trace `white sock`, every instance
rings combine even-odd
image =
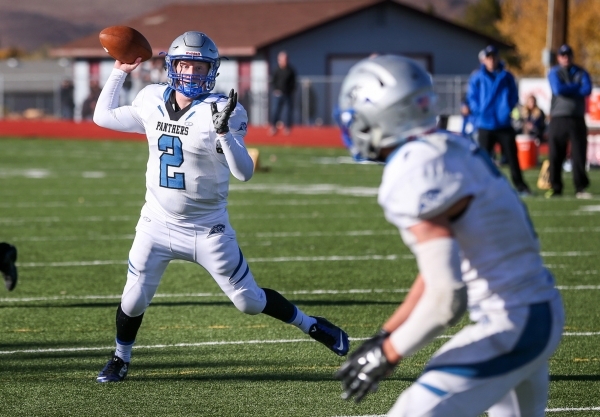
[[[115,356],[116,356],[122,359],[126,363],[130,362],[131,358],[131,353],[134,342],[129,342],[131,343],[125,344],[121,343],[118,339],[116,339],[116,343]]]
[[[293,318],[288,323],[293,325],[297,327],[301,330],[306,334],[308,334],[310,328],[315,322],[316,324],[316,319],[312,317],[307,315],[303,312],[297,307],[295,307],[295,314]]]

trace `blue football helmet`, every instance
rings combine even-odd
[[[209,92],[214,88],[220,61],[218,50],[215,43],[205,34],[201,32],[189,31],[176,38],[172,43],[165,58],[165,62],[167,71],[168,85],[185,96],[191,98],[197,98],[200,94]],[[176,65],[179,60],[198,61],[206,62],[210,64],[210,68],[207,75],[203,75],[181,74],[177,72]]]
[[[434,93],[431,76],[417,63],[409,58],[393,55],[383,55],[362,60],[352,67],[342,84],[338,105],[334,114],[337,122],[341,129],[344,142],[355,159],[380,161],[380,149],[403,145],[409,138],[436,127],[436,97]]]

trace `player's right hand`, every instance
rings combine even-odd
[[[350,355],[348,359],[335,374],[335,378],[341,380],[343,392],[341,397],[346,400],[354,397],[357,403],[361,401],[368,393],[377,391],[378,387],[380,381],[391,374],[397,363],[390,363],[387,359],[383,351],[383,343],[389,335],[389,333],[382,331],[366,341],[354,352]]]
[[[138,67],[141,62],[142,58],[138,57],[133,64],[127,64],[122,62],[118,60],[115,61],[114,68],[120,69],[121,70],[127,73],[131,73],[134,69]]]

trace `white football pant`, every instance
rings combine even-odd
[[[478,323],[465,327],[438,350],[416,382],[403,392],[387,415],[391,417],[476,417],[487,411],[490,417],[543,417],[547,402],[549,383],[548,360],[559,345],[564,325],[564,313],[559,293],[553,301],[485,314]]]
[[[143,206],[136,230],[136,235],[130,251],[127,279],[121,302],[123,312],[131,317],[136,317],[144,313],[155,293],[165,270],[171,260],[178,259],[196,263],[205,268],[223,291],[240,311],[249,314],[260,314],[266,305],[265,293],[256,283],[247,263],[238,245],[234,231],[230,224],[225,210],[210,217],[204,218],[195,223],[175,222],[150,210],[147,206]]]

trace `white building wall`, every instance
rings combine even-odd
[[[259,60],[253,60],[251,63],[251,87],[250,89],[253,100],[251,105],[250,118],[249,123],[255,125],[263,125],[268,124],[268,90],[269,82],[268,65],[266,60],[263,59]]]
[[[219,75],[216,80],[215,88],[213,90],[214,93],[222,93],[227,95],[232,88],[237,90],[238,84],[238,65],[237,61],[233,60],[222,60],[218,71]]]
[[[78,60],[73,65],[74,98],[75,106],[74,118],[77,122],[81,120],[81,111],[83,103],[88,96],[90,91],[89,86],[90,82],[89,65],[88,61]]]

